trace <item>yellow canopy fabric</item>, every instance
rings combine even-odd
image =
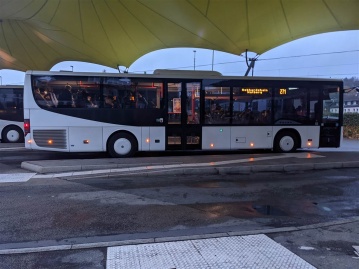
[[[359,0],[0,0],[0,69],[13,69],[23,71],[30,69],[47,70],[58,62],[70,60],[96,63],[115,68],[119,65],[128,67],[136,60],[147,53],[163,48],[190,47],[213,49],[239,55],[247,50],[260,54],[281,44],[303,37],[326,32],[359,29]]]

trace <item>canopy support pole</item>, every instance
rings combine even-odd
[[[257,57],[260,55],[258,55],[254,58],[248,58],[247,52],[249,51],[247,49],[245,54],[246,56],[246,58],[247,70],[245,74],[245,76],[248,76],[249,73],[252,69],[252,77],[253,75],[253,74],[255,63],[257,59]],[[247,62],[250,61],[250,63]]]

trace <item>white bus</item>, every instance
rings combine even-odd
[[[24,135],[23,126],[24,122],[23,113],[23,86],[17,85],[1,85],[0,88],[0,139],[2,143],[17,143],[24,142]]]
[[[272,149],[278,152],[291,152],[299,148],[339,147],[342,138],[343,106],[343,85],[342,80],[322,79],[252,77],[236,77],[222,76],[219,72],[203,71],[181,71],[157,70],[152,74],[128,74],[53,72],[27,71],[25,77],[24,106],[25,138],[26,148],[30,149],[69,152],[107,152],[113,157],[128,157],[139,151]],[[339,111],[334,113],[329,109],[333,106],[339,107]]]

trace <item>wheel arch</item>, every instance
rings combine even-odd
[[[5,136],[6,131],[9,129],[14,129],[18,130],[20,135],[19,142],[20,143],[24,142],[25,135],[24,134],[24,130],[22,128],[15,124],[8,124],[10,125],[5,125],[2,130],[1,133],[1,137],[0,137],[2,142],[3,142],[7,139],[4,138]]]
[[[285,128],[278,130],[278,131],[275,135],[273,141],[273,149],[275,146],[275,142],[278,137],[284,133],[289,133],[287,132],[294,134],[296,137],[297,144],[296,146],[297,148],[301,148],[302,143],[302,139],[299,132],[294,128]]]
[[[118,134],[127,134],[131,136],[132,136],[136,144],[137,145],[135,145],[138,152],[139,148],[139,143],[137,138],[136,135],[135,136],[132,132],[125,130],[118,130],[114,132],[107,138],[106,145],[106,152],[108,152],[109,148],[109,142],[113,136],[117,135]]]

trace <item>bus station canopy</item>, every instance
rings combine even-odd
[[[11,69],[23,71],[31,69],[48,70],[56,63],[69,60],[95,63],[115,68],[119,65],[128,67],[136,60],[147,53],[164,48],[185,47],[207,48],[239,55],[247,50],[260,54],[282,44],[306,36],[327,32],[359,29],[359,0],[0,0],[0,69]]]

